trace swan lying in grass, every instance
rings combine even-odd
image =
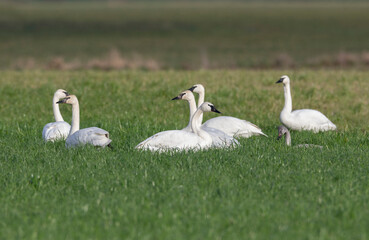
[[[291,136],[289,130],[284,126],[282,125],[278,127],[278,140],[285,136],[285,141],[287,146],[291,146]],[[295,146],[296,147],[303,147],[308,148],[313,147],[323,149],[323,146],[310,144],[300,144]]]
[[[74,95],[70,95],[57,102],[59,104],[64,103],[72,105],[72,126],[69,135],[66,140],[66,146],[67,148],[71,147],[75,147],[81,145],[90,144],[96,146],[104,147],[106,146],[111,147],[110,143],[113,140],[109,139],[109,134],[110,133],[100,128],[94,127],[87,128],[79,130],[80,119],[79,104],[77,97]]]
[[[238,141],[232,137],[226,134],[220,130],[214,128],[210,128],[205,126],[201,126],[201,118],[199,118],[198,124],[200,124],[198,127],[207,132],[212,138],[212,145],[217,148],[226,147],[236,146],[240,144]],[[171,100],[184,100],[188,101],[190,110],[190,119],[188,125],[183,129],[182,130],[190,132],[193,132],[191,127],[192,123],[192,118],[196,110],[196,105],[195,98],[192,92],[188,90],[186,90]]]
[[[316,110],[308,109],[304,109],[292,111],[292,100],[290,88],[290,80],[288,76],[284,75],[275,83],[283,83],[284,87],[285,104],[280,114],[280,120],[282,124],[293,130],[310,130],[314,132],[333,130],[336,130],[336,125],[331,122],[325,115],[320,112]]]
[[[148,138],[137,145],[135,149],[146,149],[152,151],[158,151],[160,152],[170,150],[197,150],[210,148],[212,145],[212,139],[210,135],[199,127],[200,125],[199,121],[200,115],[204,112],[213,112],[220,113],[214,106],[214,105],[208,102],[205,102],[197,109],[192,118],[191,125],[193,132],[182,130],[172,130],[160,132]]]
[[[210,119],[203,124],[204,127],[218,129],[222,131],[228,135],[234,137],[239,137],[248,138],[255,135],[262,135],[266,136],[259,127],[252,123],[245,120],[239,119],[234,117],[226,116],[223,116]],[[188,89],[191,91],[199,94],[198,106],[202,104],[204,100],[205,96],[205,90],[202,84],[197,84]],[[201,120],[202,122],[202,115]]]
[[[70,128],[71,128],[70,124],[64,121],[62,116],[60,112],[59,106],[56,102],[63,98],[64,98],[69,95],[68,92],[62,89],[58,89],[54,94],[52,102],[54,118],[55,118],[55,122],[52,122],[45,125],[43,129],[42,136],[45,141],[50,141],[52,142],[56,140],[65,140],[70,132]]]

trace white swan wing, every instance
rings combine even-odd
[[[64,121],[57,121],[59,122],[54,122],[46,124],[43,129],[42,136],[45,141],[49,141],[64,140],[68,137],[70,130],[71,127],[70,124]]]
[[[296,110],[290,113],[294,123],[299,126],[299,130],[308,130],[319,131],[334,130],[336,129],[336,125],[331,122],[325,115],[320,112],[316,110],[308,109],[302,109],[300,110]]]
[[[176,149],[180,150],[187,149],[195,149],[202,148],[206,147],[201,138],[195,134],[190,132],[179,130],[171,130],[167,131],[160,132],[148,138],[140,143],[135,147],[138,149],[147,149],[153,151],[160,151],[172,149]]]
[[[81,145],[92,144],[90,145],[104,147],[111,143],[112,139],[109,139],[109,132],[103,129],[95,127],[92,127],[88,128],[82,129],[76,132],[67,138],[66,143],[66,147],[71,147]]]
[[[207,132],[211,137],[213,142],[212,141],[212,146],[216,147],[217,148],[230,147],[234,147],[239,145],[239,143],[236,139],[232,137],[220,130],[214,128],[210,128],[203,125],[201,128],[203,130]]]
[[[203,124],[205,126],[209,128],[213,128],[218,129],[230,136],[239,137],[243,137],[247,138],[252,136],[255,135],[261,135],[268,136],[263,133],[259,127],[254,124],[245,120],[239,119],[234,117],[226,116],[220,116],[222,117],[218,117],[210,119]]]

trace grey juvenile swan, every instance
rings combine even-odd
[[[285,141],[287,146],[291,146],[291,136],[289,130],[284,126],[282,125],[278,127],[278,140],[285,136]],[[323,149],[323,146],[311,144],[300,144],[293,147],[314,148],[318,148]]]

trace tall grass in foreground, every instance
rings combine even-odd
[[[213,239],[263,239],[267,238],[284,239],[366,239],[368,235],[369,213],[368,164],[369,154],[367,94],[369,72],[339,71],[299,72],[258,71],[134,72],[109,72],[83,71],[77,72],[0,72],[0,187],[0,238],[55,239],[78,238],[107,239],[186,239],[190,238]],[[199,152],[158,154],[133,150],[137,143],[158,131],[183,128],[188,123],[188,103],[169,100],[194,83],[203,83],[207,91],[207,99],[226,115],[247,119],[260,126],[270,138],[256,137],[241,140],[241,147],[233,150],[210,150]],[[51,102],[53,91],[61,87],[79,97],[81,110],[81,127],[97,126],[109,130],[115,150],[88,147],[66,150],[63,142],[45,144],[41,137],[42,127],[52,120]],[[273,84],[283,74],[290,74],[294,108],[311,108],[320,110],[338,126],[339,131],[315,134],[308,132],[292,132],[292,144],[309,143],[325,146],[323,150],[293,148],[276,139],[279,113],[284,103],[282,86]],[[70,107],[62,105],[61,110],[66,121],[71,117]],[[210,113],[205,118],[217,116]]]

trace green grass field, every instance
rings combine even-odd
[[[123,68],[134,69],[207,69],[272,68],[310,67],[314,68],[329,67],[341,67],[361,69],[369,66],[369,13],[369,3],[277,3],[273,2],[259,3],[222,2],[210,3],[185,2],[167,3],[111,3],[34,3],[24,4],[7,2],[0,5],[0,54],[0,69],[81,69],[108,68],[119,69]],[[111,52],[120,54],[118,57]]]
[[[368,109],[369,73],[358,71],[162,71],[154,72],[132,71],[79,71],[75,72],[43,71],[20,72],[4,71],[0,72],[0,187],[0,239],[299,239],[367,239],[369,235],[369,192]],[[233,150],[210,150],[193,153],[156,154],[136,151],[134,147],[137,143],[159,131],[186,127],[188,118],[188,107],[186,102],[169,100],[195,83],[205,84],[208,99],[224,114],[248,120],[260,126],[269,137],[255,137],[241,140],[241,147]],[[79,97],[81,112],[81,128],[95,126],[109,130],[115,150],[88,148],[66,149],[63,142],[45,144],[41,137],[42,127],[53,120],[51,102],[53,91],[61,87]],[[324,150],[302,149],[285,146],[283,142],[276,140],[279,113],[283,106],[283,87],[274,83],[283,73],[291,77],[294,108],[311,108],[323,111],[338,127],[338,131],[315,134],[308,132],[292,132],[292,144],[307,143],[323,145]],[[63,105],[61,109],[66,121],[71,119],[71,106]],[[205,118],[215,117],[215,113],[208,113]]]

